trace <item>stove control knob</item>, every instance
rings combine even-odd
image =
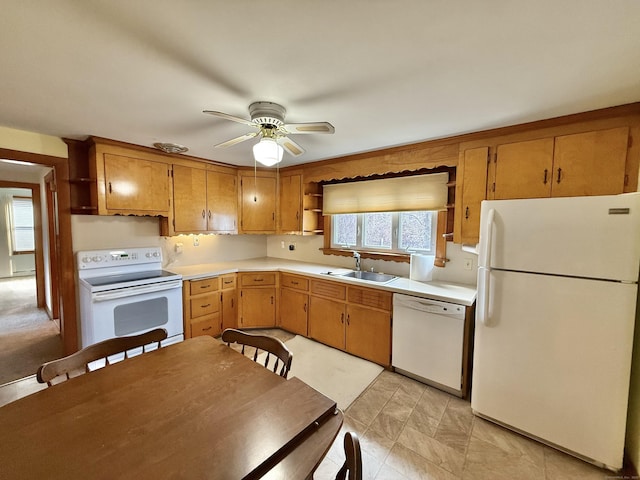
[[[81,259],[82,263],[90,263],[92,261],[90,257],[84,257]]]
[[[155,252],[154,251],[152,255],[155,259],[156,258],[160,257],[160,253],[156,251]]]
[[[102,259],[102,257],[100,256],[93,256],[91,260],[95,262],[100,262]]]
[[[149,252],[148,252],[144,255],[148,258],[151,258],[152,254]]]

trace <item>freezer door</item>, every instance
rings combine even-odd
[[[613,468],[621,468],[624,442],[637,289],[635,285],[572,278],[497,271],[490,271],[491,288],[488,309],[491,318],[490,327],[476,321],[471,407],[475,412]]]
[[[640,267],[640,194],[626,194],[624,195],[514,200],[483,201],[481,211],[480,250],[479,265],[502,269],[530,272],[537,272],[591,278],[619,280],[633,282],[637,281]]]

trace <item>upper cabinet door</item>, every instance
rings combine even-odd
[[[264,176],[251,174],[241,176],[241,233],[275,233],[276,229],[276,180],[275,176]]]
[[[302,186],[301,175],[289,175],[280,177],[280,233],[302,233]]]
[[[555,197],[593,195],[603,195],[623,193],[629,133],[629,127],[616,128],[556,137],[551,195]]]
[[[238,233],[237,219],[238,217],[237,208],[237,175],[210,171],[207,174],[207,213],[208,231],[218,233]]]
[[[104,153],[104,160],[106,209],[115,212],[119,211],[146,212],[150,215],[161,215],[168,216],[169,210],[169,164]]]
[[[481,203],[486,197],[488,151],[488,147],[482,147],[465,150],[461,163],[460,174],[461,182],[461,186],[458,190],[461,194],[461,202],[457,203],[461,208],[461,212],[458,213],[460,220],[460,237],[459,241],[462,243],[477,243],[479,238],[480,214]]]
[[[554,139],[554,137],[507,144],[497,146],[495,169],[494,199],[514,199],[548,197],[551,191],[551,181],[553,165],[554,147]]]
[[[186,233],[203,232],[207,230],[206,207],[206,171],[174,164],[173,169],[174,211],[174,217],[175,231]]]

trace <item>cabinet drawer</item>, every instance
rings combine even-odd
[[[220,288],[223,290],[231,289],[235,289],[236,287],[236,277],[235,273],[230,275],[224,275],[220,277]]]
[[[192,318],[201,317],[201,316],[214,313],[219,312],[220,302],[218,295],[207,295],[196,298],[190,299],[191,315]]]
[[[309,279],[293,275],[285,274],[281,274],[280,280],[281,282],[281,287],[293,288],[304,291],[308,291],[309,285]]]
[[[191,337],[194,337],[202,335],[210,335],[215,336],[219,331],[219,315],[214,315],[200,320],[191,322],[190,326],[191,330]]]
[[[271,272],[272,273],[244,273],[240,275],[240,283],[242,287],[257,286],[272,286],[276,284],[276,274]]]
[[[330,297],[335,300],[345,300],[346,296],[346,286],[342,285],[337,282],[331,282],[319,280],[312,280],[311,285],[311,293],[314,294],[323,296]]]
[[[348,301],[351,303],[358,304],[371,307],[389,311],[391,310],[392,298],[392,293],[378,290],[353,287],[348,287]]]
[[[190,280],[190,295],[196,295],[216,291],[218,290],[218,277],[213,277],[200,280]]]

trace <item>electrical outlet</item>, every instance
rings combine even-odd
[[[181,254],[183,251],[183,243],[179,242],[180,243],[176,243],[174,248],[176,253]]]
[[[285,242],[283,241],[281,241],[281,248],[284,249],[285,247]]]
[[[199,237],[196,235],[194,235],[193,238],[193,246],[198,247],[199,245]]]
[[[473,264],[473,259],[471,258],[465,258],[464,261],[464,269],[467,270],[472,270]]]

